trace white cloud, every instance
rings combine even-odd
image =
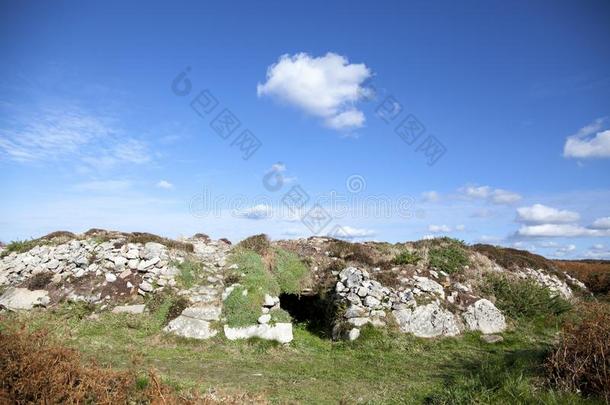
[[[161,180],[156,184],[156,188],[157,187],[165,189],[171,189],[174,187],[173,184],[165,180]]]
[[[258,205],[237,211],[233,214],[238,217],[249,219],[258,220],[267,218],[271,217],[273,212],[272,208],[268,205],[262,204],[258,204]]]
[[[610,230],[610,217],[602,217],[604,218],[599,218],[594,221],[591,227],[595,229],[603,229]]]
[[[489,197],[489,196],[491,192],[491,188],[488,186],[467,186],[461,189],[461,190],[467,197],[484,199]]]
[[[517,221],[519,222],[531,224],[563,224],[575,222],[579,220],[580,216],[578,213],[566,210],[560,210],[540,204],[534,204],[533,206],[527,207],[521,207],[517,209]]]
[[[570,237],[593,236],[604,236],[608,234],[603,231],[586,228],[578,225],[568,224],[542,224],[538,225],[529,225],[523,226],[517,231],[517,235],[527,237]]]
[[[448,233],[452,231],[451,227],[450,227],[446,225],[428,225],[428,231],[434,233]]]
[[[565,246],[560,247],[555,250],[555,254],[558,256],[563,256],[569,253],[571,253],[575,251],[576,250],[576,246],[574,244],[570,244]]]
[[[375,231],[368,229],[357,228],[349,226],[341,226],[340,232],[331,236],[342,239],[346,239],[350,240],[355,239],[359,239],[371,237],[375,235]]]
[[[439,193],[435,191],[427,191],[422,193],[422,200],[426,202],[435,202],[439,201],[440,197]]]
[[[506,205],[514,203],[522,199],[521,195],[507,190],[499,189],[495,189],[490,197],[492,203],[496,204],[501,205],[505,204]]]
[[[123,191],[129,189],[131,186],[131,182],[124,180],[105,180],[101,181],[91,181],[78,184],[73,188],[78,191],[101,192],[110,192]]]
[[[461,225],[457,225],[455,228],[456,231],[464,231],[465,229],[465,225],[459,224]]]
[[[371,70],[364,64],[350,64],[346,57],[331,52],[321,57],[312,57],[304,52],[293,55],[282,55],[276,63],[267,68],[266,83],[256,85],[258,97],[267,95],[297,107],[314,116],[322,118],[325,124],[334,129],[349,129],[361,127],[365,120],[364,114],[354,107],[355,103],[369,96],[371,92],[363,86],[363,82],[371,76]]]
[[[522,196],[514,192],[498,188],[494,189],[489,186],[475,186],[471,185],[460,188],[458,191],[468,198],[475,199],[483,199],[493,204],[500,205],[510,205],[522,199]]]
[[[23,163],[64,161],[84,163],[93,169],[105,169],[121,163],[129,163],[140,164],[148,162],[152,159],[147,144],[140,140],[124,135],[122,131],[111,118],[93,114],[74,108],[67,108],[59,110],[45,109],[29,115],[17,115],[14,120],[0,128],[0,155],[4,155],[9,159]]]
[[[582,128],[575,134],[567,137],[564,147],[564,157],[569,158],[605,158],[610,157],[610,130],[600,131],[605,120],[604,117],[596,120],[592,123]]]

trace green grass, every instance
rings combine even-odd
[[[429,252],[429,266],[445,272],[449,274],[459,273],[469,262],[468,258],[462,243],[450,241],[452,242],[445,246],[432,247]]]
[[[182,262],[178,262],[172,263],[177,267],[180,272],[175,278],[177,283],[182,287],[188,289],[192,287],[198,283],[201,279],[203,274],[203,262],[187,259]]]
[[[310,272],[308,268],[300,259],[296,254],[279,248],[275,250],[275,265],[274,272],[281,291],[282,293],[299,294],[306,285],[308,284]]]
[[[227,319],[227,324],[231,326],[243,326],[255,324],[260,316],[265,294],[276,296],[280,295],[280,287],[276,279],[266,267],[260,255],[252,250],[240,249],[234,250],[229,258],[230,263],[237,264],[238,269],[233,273],[240,286],[235,288],[227,298],[224,304],[224,314]],[[246,290],[247,294],[243,295]]]
[[[227,392],[247,392],[263,394],[273,403],[396,403],[419,404],[429,403],[448,404],[538,403],[559,404],[586,403],[582,398],[549,390],[542,383],[539,365],[556,332],[555,323],[518,323],[514,330],[504,333],[505,341],[494,345],[482,343],[478,334],[470,333],[461,337],[427,340],[382,329],[363,328],[361,338],[354,342],[332,342],[308,331],[305,325],[295,324],[293,342],[287,346],[258,340],[230,342],[220,333],[211,340],[197,341],[178,338],[162,332],[158,314],[154,312],[139,315],[103,313],[97,321],[87,319],[85,314],[92,308],[70,306],[54,312],[38,310],[27,313],[0,315],[0,326],[22,321],[32,329],[47,327],[66,344],[82,351],[86,359],[94,359],[102,364],[119,368],[132,368],[135,362],[143,373],[150,368],[156,368],[165,380],[182,389],[195,388],[204,391],[212,387]],[[147,381],[143,378],[140,384],[145,387]]]
[[[9,254],[14,252],[19,253],[23,253],[28,251],[32,249],[36,246],[41,245],[48,242],[38,239],[30,239],[28,240],[19,240],[13,241],[6,245],[4,249],[0,255],[0,257],[4,257],[9,255]]]

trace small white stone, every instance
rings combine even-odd
[[[258,323],[261,324],[267,324],[271,319],[271,315],[269,314],[262,314],[258,319]]]
[[[116,275],[115,275],[111,273],[106,273],[105,276],[105,280],[110,283],[115,282],[117,278]]]

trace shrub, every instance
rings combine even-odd
[[[375,265],[377,261],[375,259],[375,252],[373,248],[359,243],[352,243],[340,240],[334,240],[329,247],[329,252],[330,256],[340,258],[346,261],[351,261],[367,265]]]
[[[579,280],[583,282],[592,293],[603,296],[604,294],[610,299],[610,261],[581,260],[579,261],[555,261],[554,263],[562,270],[567,272]]]
[[[266,255],[270,247],[270,242],[266,234],[259,234],[257,235],[251,236],[241,241],[237,246],[247,250],[251,250],[261,255]]]
[[[555,269],[551,261],[543,257],[524,250],[520,250],[512,248],[506,248],[484,244],[476,244],[471,247],[476,251],[495,261],[499,265],[507,269],[516,268],[527,268],[553,270]]]
[[[8,255],[13,252],[19,253],[23,253],[28,251],[39,245],[43,244],[46,242],[36,239],[31,239],[29,240],[19,240],[13,241],[6,245],[4,249],[0,255],[0,257],[4,257]]]
[[[50,272],[45,272],[36,274],[30,278],[24,283],[24,287],[30,290],[34,290],[43,289],[50,283],[52,278],[53,278],[54,274]]]
[[[132,232],[134,233],[128,234],[126,242],[129,243],[140,243],[144,244],[148,242],[154,242],[162,244],[171,249],[181,250],[190,253],[194,252],[194,248],[193,244],[187,242],[183,242],[177,241],[152,234],[143,232]]]
[[[530,280],[515,279],[502,275],[488,274],[482,290],[486,293],[495,296],[496,300],[496,306],[512,319],[530,319],[552,315],[558,315],[570,310],[571,304],[558,295],[552,295],[548,289]]]
[[[563,327],[560,339],[547,359],[545,365],[550,382],[557,387],[567,390],[600,397],[608,403],[610,402],[610,305],[597,303],[588,303],[579,308],[579,319],[569,320]]]
[[[394,257],[393,262],[394,264],[399,265],[406,265],[417,264],[421,259],[421,258],[416,252],[412,252],[407,250],[405,250],[400,253]]]
[[[429,265],[432,267],[450,274],[456,273],[462,270],[465,266],[469,264],[469,261],[465,251],[459,244],[452,243],[446,246],[440,246],[431,248],[429,252]]]
[[[282,249],[276,249],[275,254],[275,265],[274,272],[281,291],[282,293],[299,294],[309,281],[309,270],[306,265],[302,262],[296,254]]]
[[[23,326],[0,330],[0,403],[23,404],[198,404],[206,405],[215,404],[263,403],[256,398],[243,395],[225,396],[218,393],[202,395],[194,391],[178,393],[175,388],[163,382],[154,372],[144,373],[133,370],[117,371],[110,368],[99,366],[89,360],[85,362],[77,351],[61,345],[45,330],[29,332]]]

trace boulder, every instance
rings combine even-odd
[[[183,337],[197,339],[207,339],[213,337],[217,334],[217,331],[210,328],[210,322],[205,320],[197,319],[182,315],[180,315],[169,323],[164,329],[166,331]]]
[[[144,304],[141,304],[137,305],[129,305],[117,306],[110,312],[115,313],[122,313],[137,314],[141,314],[143,313],[145,309],[145,305]]]
[[[489,334],[501,332],[506,329],[506,321],[501,311],[496,308],[493,303],[486,299],[480,299],[468,307],[462,315],[469,330],[478,330],[485,334]]]
[[[291,323],[276,323],[275,325],[263,324],[244,327],[230,327],[227,325],[224,326],[224,332],[228,340],[247,339],[255,337],[267,340],[274,340],[281,343],[288,343],[293,340],[292,325]]]
[[[44,290],[35,290],[31,291],[25,288],[13,288],[11,287],[6,290],[0,298],[0,307],[13,311],[22,310],[29,310],[37,306],[45,306],[49,304],[50,300],[48,295],[48,291]]]
[[[412,333],[416,336],[421,337],[454,336],[458,335],[460,331],[458,322],[455,316],[449,311],[443,308],[437,303],[432,303],[412,309],[402,309],[393,311],[395,318],[399,325],[401,331],[405,333]]]

